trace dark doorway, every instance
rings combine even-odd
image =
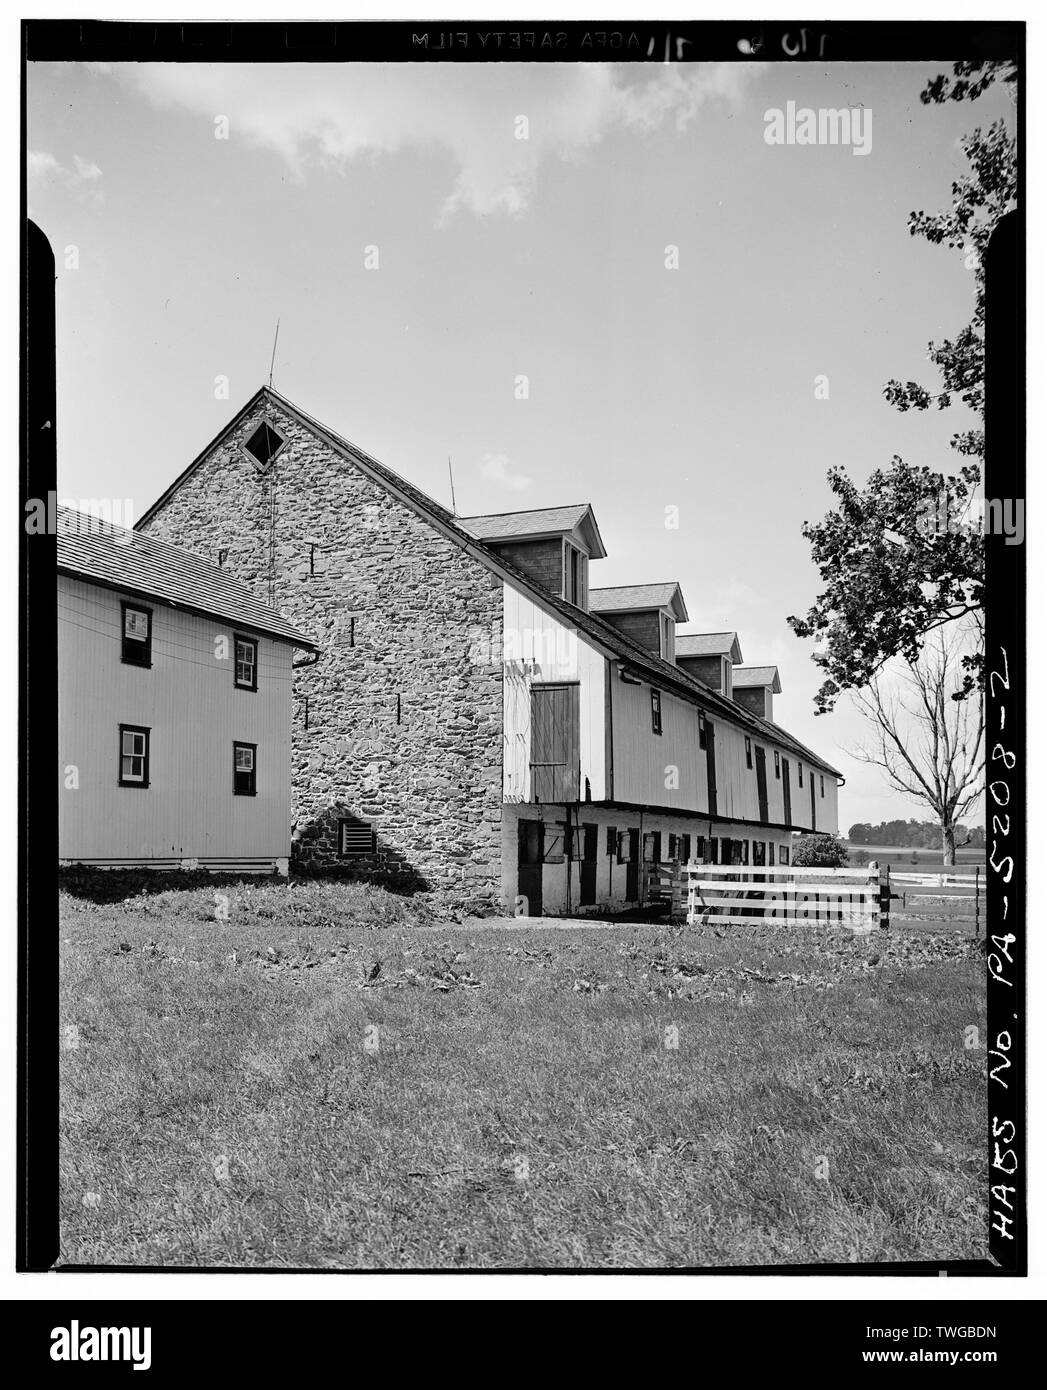
[[[812,771],[809,776],[810,802],[811,817],[810,822],[812,832],[816,829],[816,800],[814,775]]]
[[[767,784],[766,751],[763,747],[756,746],[756,765],[760,823],[766,823],[768,819],[768,795]]]
[[[792,826],[791,790],[790,781],[790,765],[788,759],[782,758],[782,770],[784,805],[784,819],[787,826]]]
[[[526,911],[518,915],[541,916],[543,911],[542,882],[545,830],[544,822],[537,820],[519,820],[518,825],[518,893],[526,902]]]
[[[596,881],[598,838],[598,826],[591,824],[583,824],[581,828],[581,844],[582,854],[579,871],[580,906],[596,905]]]
[[[628,858],[626,868],[626,900],[630,902],[639,902],[640,842],[640,833],[638,827],[628,830]]]
[[[530,741],[531,797],[533,802],[561,804],[579,801],[580,760],[579,689],[578,684],[536,684],[531,686],[531,732]]]
[[[711,720],[706,720],[706,750],[708,789],[708,808],[710,816],[715,816],[717,811],[716,761],[715,756],[715,727]]]

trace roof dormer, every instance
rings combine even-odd
[[[773,721],[773,694],[781,694],[781,685],[777,666],[735,666],[733,673],[735,698],[740,705],[762,718]]]
[[[590,559],[605,558],[606,552],[590,504],[577,504],[570,506],[457,519],[460,527],[516,567],[544,589],[586,611],[589,607],[588,567]]]
[[[714,690],[731,699],[734,694],[733,674],[735,665],[743,659],[736,631],[715,633],[677,635],[676,641],[676,664],[688,674]]]
[[[663,583],[611,587],[592,590],[590,597],[590,609],[646,650],[672,663],[676,658],[676,624],[687,621],[687,611],[679,584],[672,581]]]

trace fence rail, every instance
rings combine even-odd
[[[889,879],[876,864],[844,869],[798,868],[782,865],[765,867],[692,863],[680,867],[686,898],[686,919],[689,924],[721,923],[750,925],[757,919],[784,925],[842,925],[859,934],[888,925]]]

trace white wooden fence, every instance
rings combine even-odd
[[[801,868],[784,865],[762,867],[689,863],[684,868],[687,887],[687,923],[700,925],[710,921],[732,925],[749,925],[760,920],[786,925],[837,925],[861,934],[886,925],[890,886],[882,882],[878,864],[843,869]]]

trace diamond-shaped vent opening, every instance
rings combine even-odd
[[[283,438],[268,421],[262,421],[252,433],[244,445],[246,451],[261,469],[266,469],[277,455],[285,442]]]

